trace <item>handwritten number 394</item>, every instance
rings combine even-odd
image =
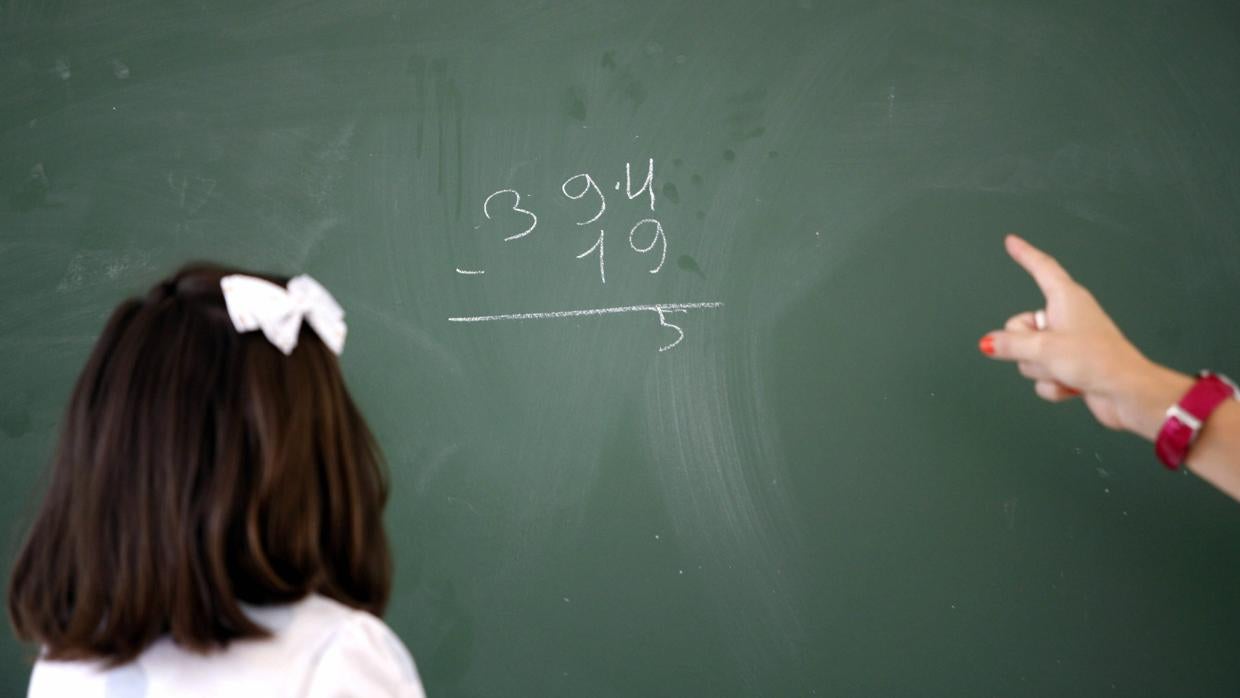
[[[531,221],[529,227],[522,232],[505,237],[503,241],[507,242],[524,237],[531,233],[537,225],[538,221],[537,215],[527,210],[520,208],[521,198],[520,194],[516,190],[510,189],[502,189],[491,194],[484,201],[483,208],[485,216],[489,221],[492,217],[489,211],[489,205],[493,198],[502,194],[511,194],[514,199],[510,210],[528,216]]]

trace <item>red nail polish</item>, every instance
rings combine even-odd
[[[994,338],[990,335],[984,335],[979,341],[979,350],[984,354],[988,356],[993,356],[995,351],[994,344]]]

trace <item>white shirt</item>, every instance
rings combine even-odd
[[[225,649],[204,655],[183,649],[165,637],[150,646],[132,662],[109,670],[99,661],[36,661],[31,677],[27,698],[162,698],[166,697],[287,698],[425,698],[413,660],[397,636],[380,619],[316,594],[293,604],[244,608],[253,620],[273,632],[270,638],[233,641]]]

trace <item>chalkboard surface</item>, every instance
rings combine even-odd
[[[982,360],[975,340],[1011,314],[1040,305],[1033,285],[1002,255],[1001,234],[1016,229],[1060,256],[1152,357],[1182,368],[1239,372],[1240,234],[1240,12],[1234,2],[765,0],[761,2],[450,2],[371,0],[240,2],[8,0],[0,2],[0,506],[6,571],[35,497],[68,388],[111,307],[186,260],[205,258],[284,272],[309,271],[348,309],[347,378],[387,452],[394,492],[387,516],[399,563],[388,621],[412,649],[432,696],[878,696],[1235,695],[1240,689],[1240,507],[1195,479],[1163,473],[1144,443],[1097,427],[1081,407],[1044,405],[1014,371]],[[0,643],[0,694],[22,694],[31,651],[7,635]]]

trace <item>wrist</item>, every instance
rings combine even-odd
[[[1149,361],[1145,366],[1135,372],[1123,395],[1118,397],[1120,421],[1124,428],[1150,441],[1154,441],[1158,434],[1166,417],[1167,408],[1177,403],[1192,386],[1194,379],[1187,375]]]

